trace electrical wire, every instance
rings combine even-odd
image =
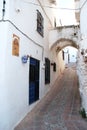
[[[42,61],[43,59],[44,47],[39,44],[35,41],[22,31],[11,21],[9,20],[2,20],[4,19],[0,20],[0,22],[8,22],[9,23],[18,31],[29,40],[33,42],[34,44],[42,48]]]
[[[8,22],[12,25],[23,35],[28,39],[37,45],[41,47],[44,47],[40,45],[37,43],[37,42],[32,39],[26,34],[17,27],[13,22],[9,20],[4,20],[3,17],[1,21],[0,19],[0,22]],[[44,5],[43,7],[51,8],[58,9],[71,10],[79,10],[79,8],[75,9],[67,8],[59,8],[50,6],[46,6]],[[38,6],[42,6],[40,5],[35,3],[24,1],[25,2],[29,4],[32,4]],[[84,7],[84,5],[87,1],[87,0],[83,3],[82,7],[83,5]],[[7,2],[3,3],[6,4],[6,3]]]
[[[75,9],[73,8],[68,8],[58,7],[54,7],[50,6],[42,5],[43,7],[48,8],[56,9],[65,10],[72,10],[70,11],[75,10],[80,10],[80,8]],[[34,5],[39,6],[41,5],[31,2],[24,1],[25,3]]]
[[[14,23],[9,20],[0,20],[0,22],[8,22],[12,25],[22,34],[28,39],[39,46],[42,47],[42,46],[38,44],[38,43],[33,40],[27,35],[17,27]]]
[[[85,0],[81,7],[80,6],[80,11],[82,9],[85,4],[86,4],[87,0]]]
[[[6,2],[7,1],[3,0],[3,4],[2,15],[2,20],[0,20],[0,22],[9,22],[12,26],[16,28],[16,30],[17,30],[28,39],[40,47],[43,48],[43,46],[39,45],[37,42],[32,39],[26,34],[17,27],[12,21],[8,20],[4,20],[5,10],[5,6]]]
[[[59,7],[55,7],[44,5],[42,5],[43,7],[48,8],[56,9],[65,10],[72,10],[70,11],[74,10],[72,11],[78,11],[82,9],[85,4],[86,4],[87,0],[85,0],[85,1],[82,5],[81,7],[75,9],[73,8],[67,8]],[[23,1],[26,3],[38,6],[40,6],[40,5],[32,2]]]

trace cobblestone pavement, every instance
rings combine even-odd
[[[28,114],[27,115],[22,121],[15,129],[16,130],[87,130],[87,121],[83,119],[82,118],[79,113],[80,107],[80,98],[78,88],[78,79],[76,73],[75,66],[72,65],[71,68],[66,68],[60,79],[55,82],[55,84],[47,95],[42,99],[40,103],[38,103],[36,107]]]

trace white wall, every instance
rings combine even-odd
[[[54,29],[50,30],[49,37],[49,48],[50,48],[60,39],[69,39],[76,43],[78,46],[79,42],[79,29],[78,25],[76,26],[68,26],[62,27],[58,27]],[[76,36],[73,34],[76,33]],[[66,43],[65,42],[65,44],[66,44]]]
[[[33,0],[24,2],[24,0],[8,0],[10,1],[6,1],[6,9],[5,20],[9,20],[11,21],[0,22],[0,35],[1,33],[0,42],[1,42],[0,47],[1,60],[0,60],[2,67],[1,65],[0,72],[0,130],[13,130],[13,129],[28,112],[33,108],[36,103],[32,104],[34,105],[29,106],[28,102],[29,94],[28,95],[29,87],[29,62],[30,58],[29,58],[27,63],[23,64],[21,60],[21,56],[28,55],[37,59],[40,60],[40,99],[45,95],[52,85],[56,79],[58,75],[58,71],[54,73],[52,73],[52,67],[51,70],[51,78],[53,79],[50,84],[46,85],[44,83],[44,73],[45,71],[43,67],[44,62],[44,58],[47,57],[52,61],[55,55],[50,52],[49,49],[48,35],[49,31],[48,29],[50,24],[49,20],[44,12],[40,6],[36,6],[28,3],[31,2],[35,2],[38,4],[37,0]],[[42,37],[37,33],[36,29],[37,9],[40,10],[40,11],[44,18],[44,37]],[[13,34],[15,34],[20,38],[19,47],[19,55],[18,57],[12,55],[12,38]],[[29,40],[25,35],[24,37],[23,33],[27,35],[28,37],[32,39],[33,40]],[[57,58],[56,56],[55,60],[58,64]],[[22,33],[17,29],[19,28],[22,32]]]
[[[82,7],[80,13],[80,26],[81,36],[80,47],[79,52],[78,67],[78,71],[80,86],[80,91],[82,99],[82,105],[85,109],[87,113],[87,63],[84,62],[84,55],[81,54],[81,50],[83,49],[86,50],[87,48],[87,21],[86,23],[87,19],[86,20],[87,16],[87,12],[86,14],[87,10],[87,1],[84,5],[83,7],[83,2],[84,4],[85,0],[80,0],[80,7]]]
[[[8,98],[8,91],[6,87],[6,81],[5,83],[6,75],[6,67],[5,69],[6,61],[6,44],[8,44],[6,40],[7,38],[7,24],[1,23],[0,21],[0,30],[3,30],[1,31],[0,32],[0,36],[1,34],[0,40],[1,44],[0,45],[0,53],[1,57],[0,64],[1,64],[0,71],[0,129],[6,129],[4,130],[8,129],[9,121],[8,122],[9,114],[8,112],[7,114],[7,110],[9,106],[8,101],[9,101]]]
[[[51,86],[55,83],[55,79],[56,81],[59,77],[60,79],[60,76],[63,72],[65,68],[65,63],[62,56],[62,51],[61,51],[57,53],[56,52],[54,48],[51,53],[51,63],[54,63],[55,61],[56,65],[56,71],[57,72],[53,71],[53,67],[51,64]]]
[[[61,74],[62,74],[65,68],[65,63],[63,59],[62,60],[63,56],[62,58],[62,52],[61,50],[58,54],[58,65],[59,65],[58,69],[58,73]]]
[[[8,23],[2,22],[2,9],[3,5],[2,2],[3,4],[2,0],[0,0],[0,4],[1,2],[0,7],[0,44],[1,42],[0,47],[0,56],[1,56],[0,60],[1,58],[0,62],[1,66],[0,67],[0,130],[5,130],[9,129],[9,123],[10,125],[9,119],[10,117],[8,112],[9,106],[8,92],[9,92],[7,87],[6,86],[6,65],[5,67],[6,63],[6,46],[9,44],[7,40],[7,33],[8,27]],[[9,11],[5,12],[5,16],[8,16],[8,12]],[[8,5],[8,2],[7,3]]]

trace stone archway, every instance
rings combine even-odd
[[[63,38],[62,38],[58,40],[51,46],[50,50],[54,50],[55,48],[56,53],[57,53],[63,49],[64,48],[68,46],[74,47],[74,48],[78,49],[80,47],[75,43],[77,42],[72,41],[74,40]]]
[[[66,65],[63,58],[63,49],[68,46],[70,46],[76,48],[78,51],[79,49],[79,27],[75,26],[68,26],[66,27],[60,27],[53,29],[50,30],[49,35],[49,49],[51,53],[51,56],[53,60],[52,62],[54,63],[54,62],[56,63],[57,73],[56,71],[57,75],[63,74],[62,73],[64,72]]]
[[[57,27],[54,29],[50,30],[49,35],[49,49],[51,49],[57,46],[58,49],[59,47],[61,51],[61,48],[68,46],[72,46],[73,47],[78,48],[79,44],[80,34],[79,27],[77,26],[71,25],[73,26],[67,26]]]

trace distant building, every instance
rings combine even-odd
[[[77,60],[77,54],[78,50],[72,47],[68,46],[69,47],[66,47],[63,49],[64,53],[64,60],[66,64],[74,62],[78,61]]]

